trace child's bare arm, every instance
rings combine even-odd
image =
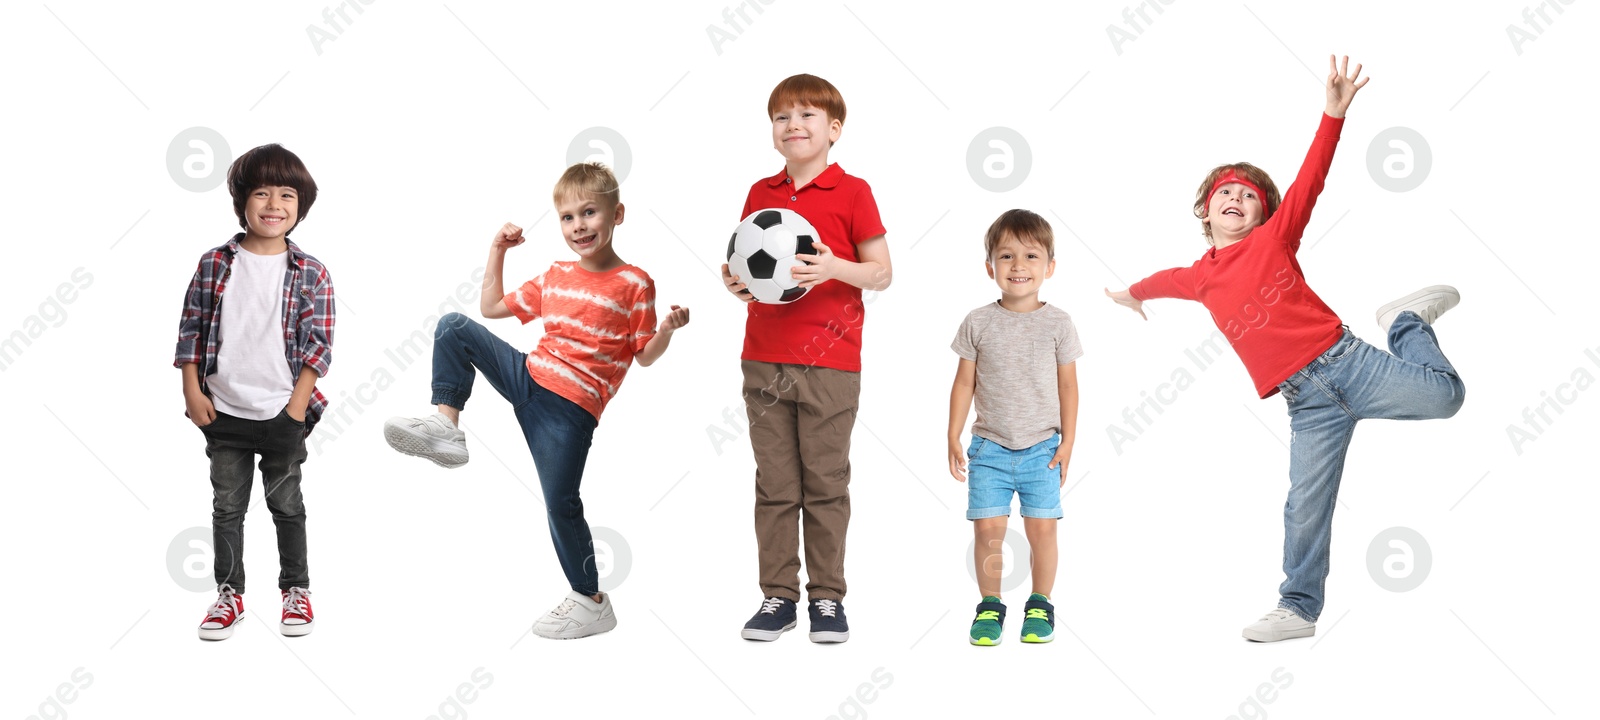
[[[690,320],[689,308],[673,305],[667,317],[663,319],[657,331],[647,342],[644,348],[635,355],[635,359],[641,366],[649,366],[659,358],[668,348],[672,336],[675,331],[687,325]]]
[[[503,267],[505,254],[511,248],[522,244],[525,239],[522,234],[522,228],[508,222],[497,233],[491,244],[488,260],[486,264],[480,303],[480,311],[483,317],[490,319],[497,319],[511,317],[513,313],[505,306],[504,299],[506,294],[503,289]]]
[[[805,265],[793,268],[791,272],[800,287],[809,288],[831,279],[835,279],[865,290],[879,291],[887,289],[892,281],[892,265],[885,235],[878,235],[861,242],[857,246],[858,263],[839,258],[822,242],[812,243],[818,253],[796,255]]]
[[[1060,468],[1060,483],[1064,485],[1075,439],[1076,423],[1079,396],[1075,362],[1058,366],[1058,389],[1060,406],[1061,440],[1057,450],[1048,466],[1054,468],[1059,462]]]
[[[286,407],[286,411],[292,419],[301,422],[305,421],[307,409],[319,375],[315,369],[308,365],[303,365]]]
[[[195,425],[201,427],[208,425],[215,420],[215,412],[213,403],[207,395],[201,390],[199,382],[199,365],[195,363],[186,363],[180,366],[182,375],[183,390],[188,416]]]
[[[1370,78],[1360,78],[1362,66],[1358,63],[1353,73],[1347,73],[1348,65],[1348,56],[1344,56],[1336,67],[1334,55],[1330,55],[1330,68],[1326,83],[1327,102],[1325,112],[1329,116],[1335,118],[1343,118],[1356,93],[1367,83]]]
[[[952,476],[959,481],[965,481],[967,457],[961,446],[961,435],[972,404],[975,385],[976,366],[973,361],[963,358],[958,361],[958,367],[952,387],[950,405],[948,436],[948,456],[949,470]]]

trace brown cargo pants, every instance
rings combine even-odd
[[[860,373],[821,367],[745,360],[741,362],[744,378],[743,390],[756,466],[755,525],[762,597],[783,597],[799,603],[800,535],[798,526],[803,526],[808,598],[841,600],[845,594],[844,562],[849,515],[850,439],[857,412],[860,384]]]

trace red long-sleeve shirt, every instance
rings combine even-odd
[[[1296,256],[1303,234],[1333,158],[1344,120],[1324,115],[1300,171],[1273,216],[1236,243],[1221,249],[1212,248],[1191,266],[1160,271],[1129,287],[1130,294],[1141,301],[1166,297],[1199,301],[1205,306],[1245,366],[1261,399],[1276,393],[1278,385],[1334,344],[1342,335],[1340,318],[1307,286]]]

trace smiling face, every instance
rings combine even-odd
[[[624,207],[621,203],[609,204],[600,199],[575,193],[556,202],[556,207],[565,243],[578,255],[580,265],[591,270],[606,270],[617,257],[611,243],[614,227],[622,223],[624,218]]]
[[[1035,301],[1044,280],[1053,275],[1055,262],[1040,245],[1025,243],[1011,233],[1005,233],[997,245],[986,267],[988,273],[1001,289],[1004,301],[1027,303],[1030,299]]]
[[[299,195],[295,188],[283,186],[264,186],[253,190],[246,201],[244,210],[249,239],[258,241],[269,240],[282,240],[297,222],[299,215]]]
[[[1210,228],[1214,244],[1220,248],[1237,241],[1263,222],[1265,213],[1263,202],[1255,190],[1241,183],[1225,183],[1217,188],[1208,201],[1206,215],[1201,218]]]
[[[787,109],[780,108],[772,117],[773,144],[791,166],[805,164],[825,157],[831,144],[837,141],[842,131],[842,121],[829,118],[826,111],[818,107],[796,103]]]

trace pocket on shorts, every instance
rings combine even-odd
[[[969,459],[975,459],[984,447],[988,440],[979,436],[973,435],[967,451],[967,455]]]

